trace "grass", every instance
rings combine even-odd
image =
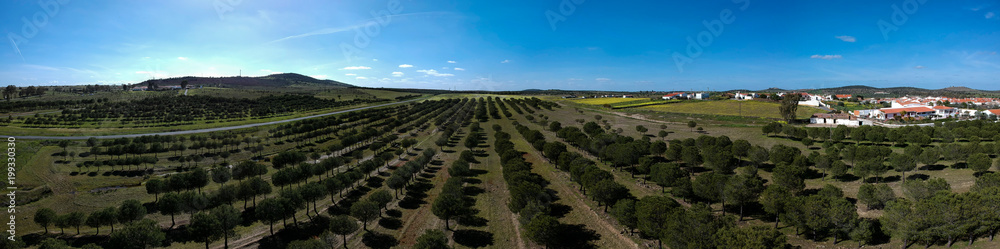
[[[680,103],[640,107],[639,109],[661,112],[712,115],[739,116],[744,117],[782,118],[779,113],[779,108],[780,104],[771,102],[726,100],[722,101],[691,101]],[[799,106],[796,114],[797,118],[807,118],[816,113],[826,113],[822,109],[804,106]]]

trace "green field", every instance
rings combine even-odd
[[[779,108],[780,104],[776,103],[755,101],[744,101],[726,100],[724,101],[697,101],[640,107],[638,109],[660,112],[694,114],[734,116],[750,117],[773,118],[777,119],[781,117],[779,113]],[[822,109],[804,106],[799,106],[796,113],[798,119],[808,118],[815,113],[826,113]]]

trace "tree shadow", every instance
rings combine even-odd
[[[467,186],[463,188],[463,191],[464,195],[469,196],[476,196],[480,194],[485,192],[485,190],[479,187],[475,186]]]
[[[474,227],[484,227],[487,225],[488,221],[487,219],[473,215],[463,215],[458,218],[458,222],[460,225]]]
[[[387,218],[383,218],[379,219],[378,223],[381,227],[392,230],[396,230],[402,227],[402,222],[399,218],[385,217]]]
[[[385,210],[386,215],[390,217],[399,218],[402,216],[402,212],[400,210],[396,209],[390,209],[386,211]]]
[[[834,177],[834,179],[844,182],[851,182],[856,181],[860,179],[861,178],[852,174],[849,173],[839,177]]]
[[[948,167],[944,165],[935,164],[933,165],[926,165],[919,168],[917,169],[919,170],[934,171],[938,171],[943,170]]]
[[[476,230],[466,229],[461,229],[453,232],[453,237],[456,243],[465,246],[475,248],[485,247],[493,245],[494,241],[493,234],[489,232]]]
[[[907,176],[906,179],[909,180],[927,180],[931,177],[930,176],[925,174],[921,174],[917,173],[919,174],[912,174]]]
[[[582,224],[562,224],[559,229],[558,234],[553,244],[552,248],[572,248],[576,249],[587,248],[596,248],[598,247],[591,242],[599,240],[601,236],[595,231],[587,228]]]
[[[392,235],[375,232],[368,232],[363,235],[362,242],[367,246],[371,248],[382,249],[388,249],[399,244],[399,241],[394,237]]]
[[[557,203],[553,203],[549,205],[550,212],[549,213],[550,216],[558,218],[561,218],[568,214],[568,213],[572,211],[572,207],[571,207],[567,205]]]

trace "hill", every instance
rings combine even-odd
[[[145,86],[152,82],[161,87],[170,86],[178,86],[184,81],[188,81],[189,85],[194,86],[208,86],[221,87],[244,88],[264,88],[285,87],[316,86],[337,87],[341,88],[354,87],[353,85],[331,80],[322,80],[299,74],[293,73],[283,73],[257,77],[198,77],[190,76],[174,78],[148,80],[134,85],[139,86]]]

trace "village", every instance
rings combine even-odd
[[[895,98],[883,98],[855,96],[850,94],[835,94],[827,95],[802,92],[788,93],[784,92],[770,93],[722,92],[673,92],[659,97],[663,100],[747,100],[764,99],[777,100],[788,94],[794,94],[801,95],[799,105],[819,108],[828,111],[828,113],[815,113],[809,120],[810,125],[817,126],[843,125],[848,126],[877,125],[895,127],[903,125],[932,125],[936,121],[987,119],[996,119],[1000,114],[1000,98],[955,98],[935,96],[920,97],[916,96],[907,96]],[[625,94],[605,94],[603,95],[581,96],[569,95],[562,98],[639,98],[635,95]],[[845,108],[845,103],[849,103],[854,108]]]

